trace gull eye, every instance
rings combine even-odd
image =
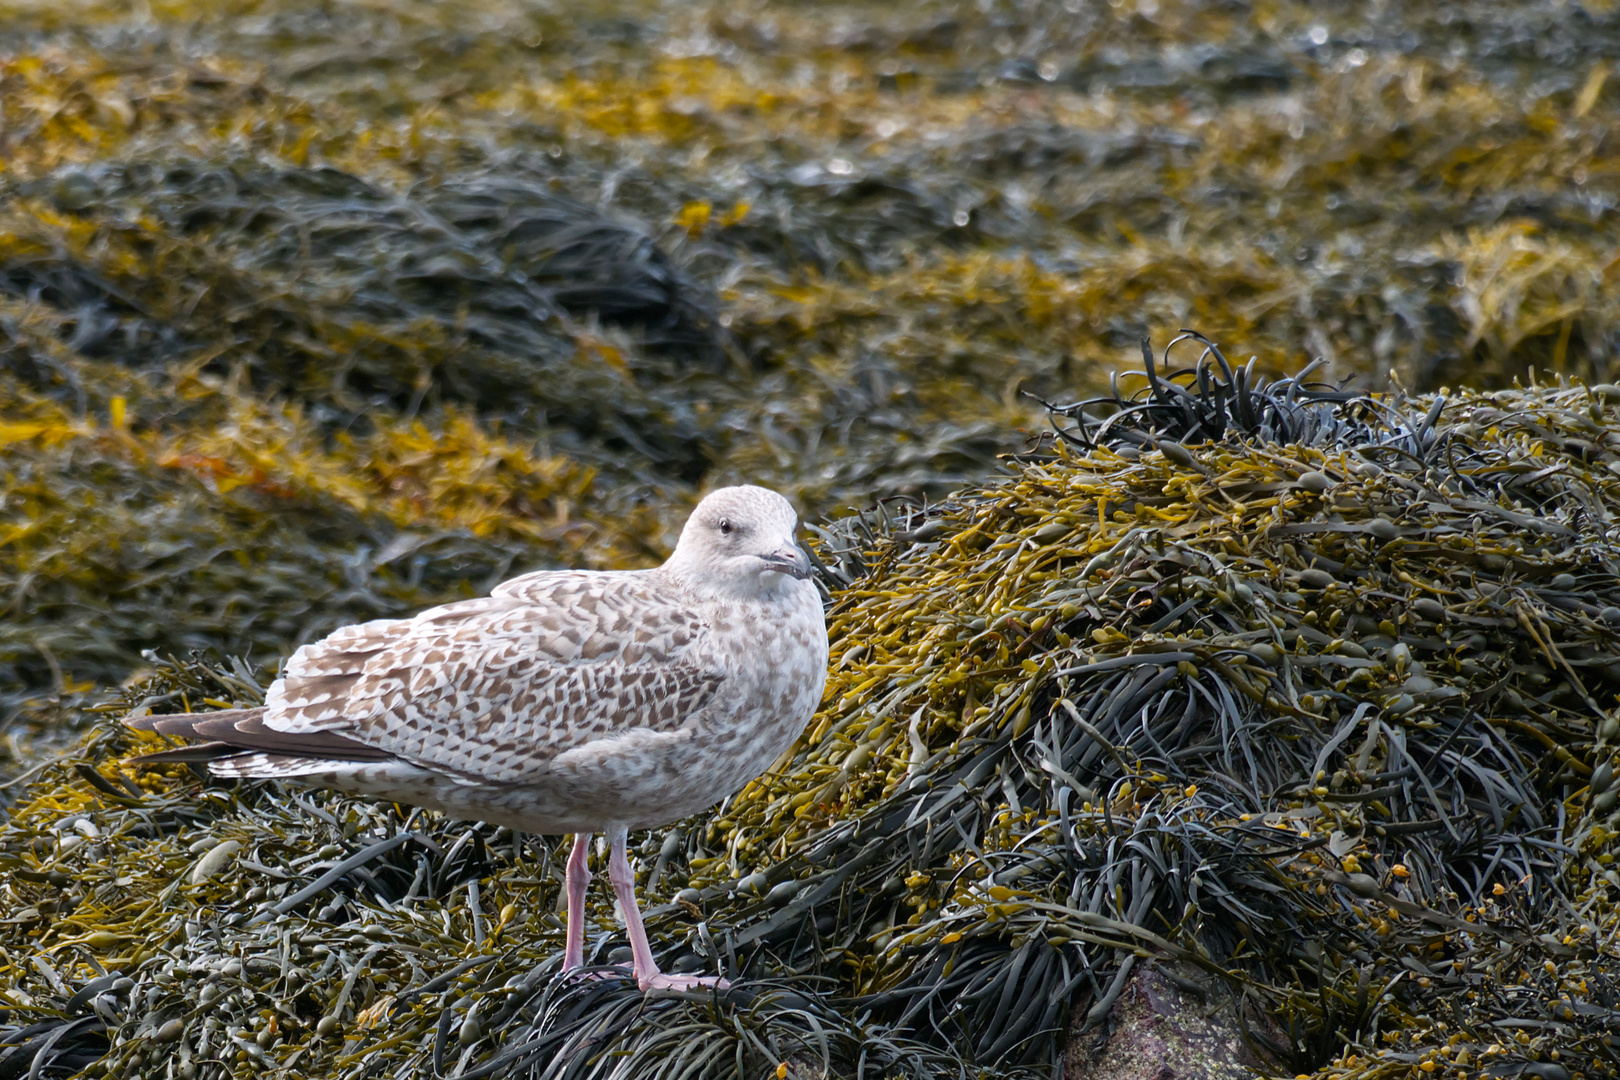
[[[718,525],[718,529],[722,535],[729,535],[732,530],[732,526],[728,519],[721,519]]]

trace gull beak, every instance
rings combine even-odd
[[[808,579],[811,573],[811,566],[808,556],[797,544],[789,543],[769,554],[761,557],[768,570],[783,573],[799,580]]]

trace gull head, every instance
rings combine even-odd
[[[719,488],[701,501],[684,526],[675,550],[664,566],[692,586],[745,595],[772,594],[809,578],[811,570],[809,559],[797,540],[798,516],[790,503],[777,493],[755,485]]]

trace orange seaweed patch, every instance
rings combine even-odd
[[[272,479],[259,470],[253,469],[246,472],[239,472],[223,459],[190,454],[182,454],[163,458],[159,462],[162,466],[185,470],[202,477],[223,495],[237,487],[248,486],[259,492],[283,498],[292,498],[297,494],[292,487]]]

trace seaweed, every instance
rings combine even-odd
[[[1141,955],[1177,956],[1281,1019],[1280,1058],[1324,1076],[1609,1074],[1614,910],[1613,412],[1616,14],[1599,6],[1233,5],[1182,1],[800,5],[219,5],[0,5],[0,751],[7,776],[4,1070],[63,1075],[97,1054],[116,1074],[570,1072],[929,1074],[1045,1072],[1065,1029],[1098,1021]],[[335,798],[121,769],[120,710],[252,699],[290,648],[339,624],[469,595],[523,568],[649,565],[701,489],[742,479],[783,489],[808,512],[840,640],[834,691],[795,759],[710,815],[637,839],[665,962],[725,966],[742,980],[734,997],[644,1002],[619,981],[557,982],[553,846]],[[1148,328],[1197,325],[1149,376],[1128,375]],[[611,913],[594,908],[596,961],[613,960]],[[1016,452],[1061,392],[1060,429]],[[207,838],[238,843],[192,885]]]
[[[1433,399],[1342,394],[1316,443],[1277,443],[1235,426],[1220,439],[1186,444],[1138,410],[1152,443],[1081,447],[1053,435],[997,477],[928,504],[890,502],[816,527],[834,653],[828,694],[810,729],[780,765],[710,812],[633,838],[654,946],[667,969],[722,968],[734,990],[642,997],[624,977],[562,978],[558,842],[277,784],[204,783],[185,765],[134,770],[119,760],[154,738],[118,728],[116,716],[257,701],[263,680],[249,668],[169,661],[105,705],[87,743],[35,781],[0,835],[15,898],[0,945],[10,957],[51,956],[56,979],[14,959],[7,993],[17,1007],[57,1014],[105,973],[132,981],[102,1000],[109,1067],[217,1077],[280,1066],[319,1075],[590,1076],[627,1068],[639,1075],[1023,1075],[1051,1068],[1067,1032],[1097,1027],[1141,958],[1173,958],[1277,1018],[1260,1049],[1296,1071],[1344,1079],[1409,1073],[1615,1076],[1615,867],[1619,574],[1607,524],[1616,512],[1620,389],[1538,386]],[[612,965],[625,950],[605,897],[592,897],[587,962]]]
[[[0,447],[6,459],[4,526],[30,538],[0,545],[0,588],[18,608],[46,587],[51,659],[8,646],[1,697],[77,679],[115,682],[141,666],[132,635],[95,627],[153,623],[146,647],[276,654],[339,620],[397,608],[348,604],[333,551],[374,594],[401,590],[358,552],[386,550],[404,525],[396,483],[414,493],[412,533],[469,528],[468,503],[489,507],[476,525],[503,547],[400,597],[403,608],[477,588],[494,562],[643,565],[662,555],[670,526],[646,508],[687,505],[705,485],[748,479],[789,492],[812,514],[906,494],[938,498],[985,475],[1042,413],[1017,390],[1103,392],[1109,370],[1131,365],[1146,328],[1187,324],[1250,347],[1257,381],[1322,358],[1317,377],[1341,390],[1506,386],[1531,367],[1606,382],[1613,332],[1612,14],[1584,10],[1566,21],[1516,4],[1478,4],[1456,19],[1388,5],[1285,6],[1254,17],[1180,0],[1071,11],[1059,4],[820,10],[637,5],[579,12],[488,0],[474,13],[395,5],[320,13],[275,3],[259,8],[4,7],[0,39]],[[136,506],[186,504],[197,548],[309,566],[284,580],[314,606],[243,635],[192,598],[236,594],[236,580],[144,542]],[[470,422],[520,477],[522,451],[573,478],[525,499],[454,473]],[[341,462],[364,482],[321,485],[312,519],[345,520],[343,540],[289,525],[270,548],[259,523]],[[427,453],[431,466],[367,471],[343,442]],[[74,513],[34,507],[35,488],[52,475]],[[533,506],[561,519],[534,551]],[[243,505],[230,515],[206,508],[213,485]],[[118,537],[110,556],[84,552],[94,530]]]
[[[715,300],[686,279],[642,227],[551,191],[542,178],[517,172],[470,173],[415,193],[392,194],[336,168],[250,168],[244,163],[131,161],[75,174],[100,217],[141,220],[134,243],[154,245],[161,278],[120,281],[42,246],[17,252],[7,262],[3,291],[65,312],[58,333],[78,355],[164,370],[162,362],[212,351],[203,369],[226,370],[234,354],[259,389],[325,405],[332,420],[354,422],[382,403],[407,416],[446,402],[472,406],[488,419],[515,422],[539,413],[560,430],[605,435],[608,447],[638,446],[677,471],[696,452],[691,431],[674,430],[662,439],[649,402],[607,392],[600,379],[621,382],[610,366],[594,380],[573,361],[580,344],[563,322],[568,316],[633,328],[652,355],[723,360]],[[677,373],[681,367],[648,360],[656,372]],[[69,391],[46,379],[40,389]]]
[[[1149,340],[1142,339],[1145,387],[1128,399],[1121,395],[1116,374],[1111,396],[1058,405],[1042,401],[1049,414],[1079,421],[1075,428],[1057,428],[1059,438],[1084,449],[1157,446],[1162,439],[1170,443],[1200,443],[1232,436],[1264,442],[1325,447],[1365,443],[1377,426],[1391,433],[1394,427],[1386,416],[1378,426],[1361,420],[1350,411],[1336,407],[1354,401],[1372,413],[1379,405],[1367,391],[1347,390],[1309,381],[1320,360],[1297,374],[1270,383],[1255,370],[1255,361],[1234,369],[1217,345],[1196,331],[1183,330],[1164,347],[1164,373],[1158,372]],[[1203,347],[1192,369],[1171,370],[1171,350],[1187,340]],[[1087,410],[1100,407],[1109,410],[1109,416],[1093,421]]]

